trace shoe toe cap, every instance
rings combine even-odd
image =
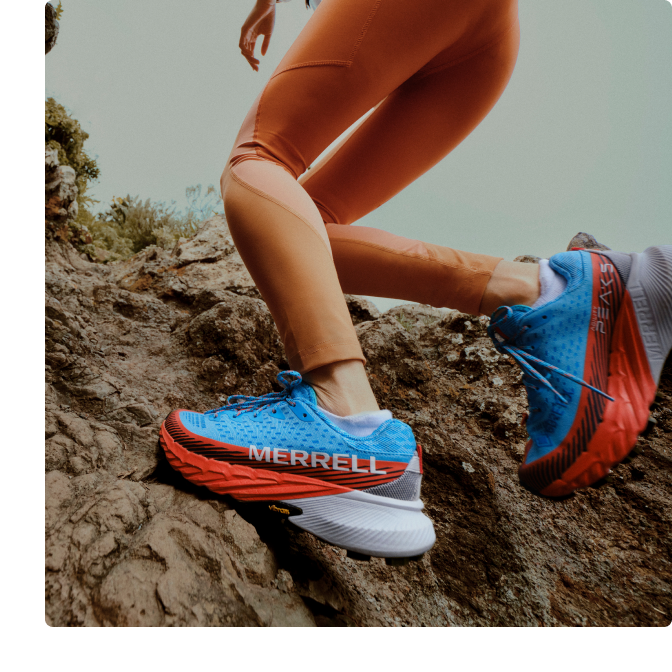
[[[168,433],[174,436],[178,433],[183,434],[185,431],[192,435],[219,440],[219,435],[215,423],[210,420],[206,415],[192,411],[183,409],[179,409],[171,412],[164,422],[164,426]]]

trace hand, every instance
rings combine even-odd
[[[269,44],[275,21],[275,0],[257,0],[256,4],[243,25],[241,31],[241,35],[239,45],[242,54],[247,60],[255,71],[258,71],[259,60],[254,57],[254,52],[258,35],[264,35],[264,39],[261,47],[261,56],[265,55]]]

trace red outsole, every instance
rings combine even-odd
[[[162,424],[159,441],[171,466],[189,481],[197,485],[205,487],[216,493],[230,495],[241,501],[262,501],[323,496],[348,492],[352,489],[316,479],[298,475],[243,466],[210,459],[189,451],[172,438],[166,428]]]

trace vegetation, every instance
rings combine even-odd
[[[161,202],[152,203],[149,198],[143,202],[138,196],[133,197],[129,195],[123,198],[114,198],[109,208],[103,213],[92,219],[87,225],[96,246],[110,252],[107,261],[126,259],[150,245],[156,245],[165,249],[171,249],[181,237],[189,237],[195,234],[201,221],[213,215],[221,200],[211,184],[203,194],[201,184],[186,189],[189,207],[185,215],[177,211],[174,203],[169,206]]]
[[[78,121],[69,116],[65,108],[50,97],[45,103],[45,146],[56,148],[58,152],[59,164],[71,166],[77,174],[76,183],[79,192],[77,198],[80,211],[96,201],[86,196],[86,192],[89,182],[98,179],[99,170],[95,160],[90,158],[84,149],[84,143],[89,136],[81,127]]]
[[[68,239],[79,249],[93,258],[99,258],[96,248],[103,248],[106,261],[126,259],[150,245],[171,248],[182,237],[189,237],[197,231],[199,222],[211,216],[217,211],[221,212],[221,198],[212,184],[203,190],[200,184],[186,189],[188,206],[186,214],[177,211],[174,203],[152,202],[148,199],[143,202],[139,196],[127,196],[123,198],[115,198],[105,211],[97,215],[92,213],[91,206],[100,202],[86,195],[90,181],[98,180],[99,170],[95,160],[88,156],[83,146],[89,135],[83,131],[78,121],[72,118],[63,106],[50,97],[46,102],[45,117],[45,145],[57,149],[60,164],[70,166],[75,170],[79,213],[76,221],[68,223],[69,230]]]
[[[95,160],[84,151],[84,143],[89,136],[81,127],[78,121],[72,118],[63,106],[57,103],[52,97],[45,102],[45,146],[57,149],[59,163],[74,168],[76,175],[78,214],[76,221],[69,221],[65,230],[67,239],[80,250],[90,255],[95,253],[88,227],[93,217],[89,209],[91,205],[98,202],[86,195],[89,182],[98,178],[99,170]]]
[[[402,310],[399,314],[395,315],[395,318],[401,325],[405,330],[410,332],[414,326],[412,322],[408,319]]]
[[[424,306],[430,310],[435,314],[422,316],[420,320],[423,326],[429,326],[438,322],[441,318],[441,312],[429,305]],[[397,315],[396,313],[395,318],[405,330],[411,332],[415,325],[415,323],[402,310]]]

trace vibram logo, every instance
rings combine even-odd
[[[279,506],[273,505],[269,505],[269,509],[272,511],[286,515],[290,515],[290,511],[288,509],[277,507]]]

